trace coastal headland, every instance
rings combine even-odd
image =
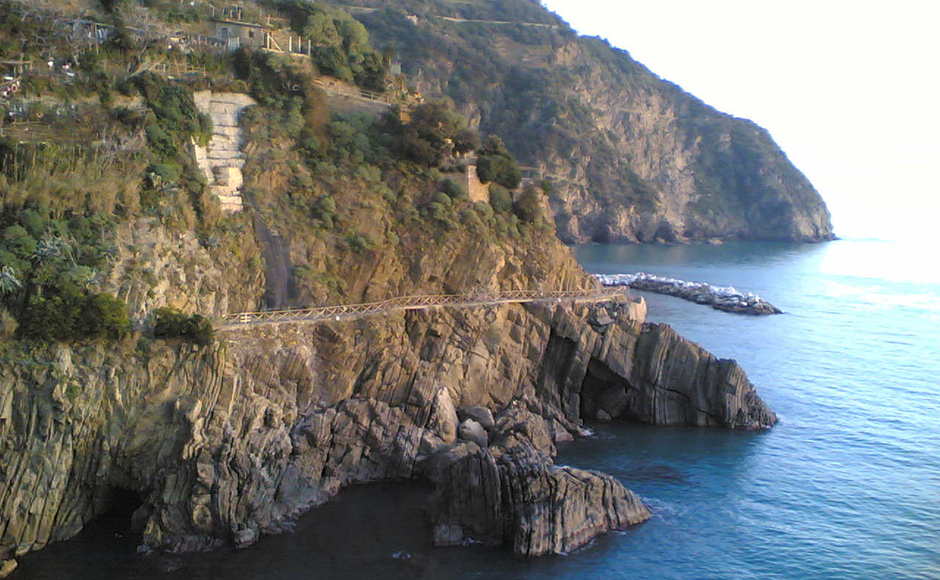
[[[761,129],[712,110],[601,42],[581,38],[534,2],[509,0],[516,14],[494,19],[493,8],[437,2],[416,14],[407,3],[367,7],[248,0],[223,9],[207,4],[0,0],[0,22],[16,42],[0,42],[2,81],[0,153],[0,576],[13,573],[17,557],[74,536],[121,499],[137,498],[131,525],[144,550],[193,551],[249,546],[265,534],[288,532],[294,520],[354,483],[425,480],[434,486],[428,501],[437,546],[482,542],[528,556],[569,552],[602,533],[642,523],[651,512],[624,482],[604,473],[555,465],[556,444],[586,435],[583,422],[625,420],[652,424],[759,431],[778,420],[736,362],[717,358],[664,325],[648,323],[645,301],[605,288],[579,265],[561,239],[692,241],[703,239],[830,239],[828,212],[816,193]],[[754,187],[719,195],[731,173]],[[488,59],[476,49],[481,33],[501,56]],[[398,37],[401,54],[377,49]],[[482,88],[499,95],[492,106],[481,100]],[[414,52],[423,39],[434,39],[427,53]],[[496,20],[499,32],[479,32]],[[630,148],[648,142],[643,156]]]

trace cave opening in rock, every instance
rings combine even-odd
[[[610,420],[618,417],[635,418],[634,408],[636,395],[636,391],[625,378],[611,370],[604,362],[592,357],[589,362],[581,387],[580,399],[581,415],[584,419],[595,420]]]
[[[131,535],[141,536],[143,532],[143,527],[146,521],[147,509],[142,498],[137,492],[128,489],[115,487],[110,489],[105,510],[95,519],[94,526],[99,533],[112,533],[119,536]]]

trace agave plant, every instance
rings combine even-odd
[[[4,265],[0,270],[0,294],[7,295],[16,291],[22,287],[22,283],[19,279],[15,270],[11,266]]]
[[[71,244],[66,240],[60,237],[50,237],[39,241],[33,253],[33,261],[40,262],[44,262],[50,259],[64,257],[69,261],[74,263]]]
[[[90,290],[96,288],[99,284],[99,271],[86,266],[76,265],[68,269],[68,277],[85,290]]]

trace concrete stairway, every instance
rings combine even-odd
[[[199,111],[210,116],[213,123],[213,135],[207,147],[195,146],[195,156],[197,163],[207,177],[210,192],[220,199],[223,212],[237,212],[243,209],[241,187],[243,183],[242,168],[245,162],[244,155],[241,151],[242,133],[238,123],[241,112],[246,108],[255,104],[254,100],[247,95],[239,93],[213,93],[209,91],[202,91],[194,94],[195,103]]]

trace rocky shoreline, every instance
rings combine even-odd
[[[648,291],[680,298],[700,304],[709,305],[713,308],[731,313],[755,315],[783,314],[783,311],[755,294],[741,292],[730,286],[724,287],[663,277],[641,272],[632,274],[614,274],[610,275],[596,274],[596,278],[605,286],[626,286],[637,290]]]
[[[350,485],[391,480],[427,479],[436,485],[430,502],[435,545],[455,545],[476,542],[504,546],[523,557],[569,552],[601,533],[643,522],[650,512],[631,491],[608,474],[554,465],[555,444],[580,435],[582,419],[624,419],[655,424],[761,429],[777,422],[736,362],[719,360],[665,326],[645,323],[645,303],[628,301],[582,305],[510,305],[390,314],[355,321],[281,325],[267,329],[226,332],[224,344],[203,348],[157,341],[146,352],[129,347],[124,353],[95,344],[77,348],[58,346],[35,352],[37,364],[22,365],[13,351],[0,362],[0,461],[4,483],[0,497],[0,560],[8,574],[17,556],[70,537],[107,510],[117,490],[133,491],[142,501],[134,516],[148,549],[190,551],[251,544],[261,536],[290,530],[292,520]]]

